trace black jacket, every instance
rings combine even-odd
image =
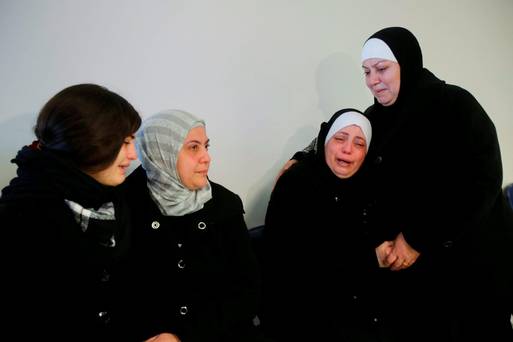
[[[126,183],[134,224],[134,263],[136,289],[133,294],[137,309],[132,318],[136,336],[147,338],[163,332],[175,333],[182,341],[251,341],[255,338],[253,320],[256,314],[260,295],[260,278],[255,257],[250,247],[248,231],[243,218],[243,206],[239,197],[220,185],[212,182],[212,199],[206,202],[203,209],[181,217],[163,216],[149,195],[145,171],[140,167],[129,176]]]
[[[386,107],[376,102],[365,111],[373,126],[373,140],[368,154],[369,170],[368,184],[376,203],[375,220],[380,226],[380,234],[383,239],[393,239],[400,231],[411,246],[421,253],[416,263],[404,272],[390,273],[386,284],[390,289],[384,292],[399,293],[390,302],[399,309],[392,316],[400,317],[406,323],[411,316],[416,317],[412,324],[404,324],[411,327],[410,339],[431,338],[417,332],[423,330],[433,334],[431,339],[443,340],[451,335],[463,340],[484,338],[496,340],[509,340],[513,335],[509,319],[513,303],[513,215],[502,192],[502,169],[499,145],[494,124],[476,99],[466,89],[443,82],[422,66],[422,55],[415,37],[407,30],[400,28],[387,28],[373,35],[389,45],[401,66],[401,88],[396,103]],[[438,315],[425,315],[426,312],[438,312]],[[409,314],[403,313],[410,305]],[[426,321],[425,327],[419,326]]]
[[[118,274],[123,267],[130,240],[129,227],[126,217],[126,210],[116,189],[103,186],[80,171],[67,159],[47,151],[24,147],[13,161],[18,164],[18,176],[12,180],[9,186],[3,189],[0,201],[0,218],[2,235],[1,258],[3,287],[2,291],[3,331],[8,336],[22,335],[23,339],[34,340],[44,339],[58,341],[105,341],[117,338],[116,329],[118,319],[117,310],[119,302],[125,300],[120,290]],[[97,208],[104,203],[113,201],[118,220],[110,222],[101,229],[89,229],[84,232],[74,218],[71,209],[65,204],[64,199],[72,200],[87,208]],[[104,244],[105,230],[115,237],[116,243],[115,247],[108,247]]]
[[[324,160],[323,143],[316,155],[297,164],[280,177],[272,193],[267,209],[264,234],[264,265],[263,269],[264,291],[262,326],[268,336],[279,341],[351,341],[361,337],[360,332],[372,330],[376,322],[380,320],[381,314],[374,298],[377,277],[379,272],[371,223],[367,218],[372,210],[372,203],[363,191],[362,185],[364,166],[349,179],[339,179],[329,169]],[[330,124],[321,129],[318,140],[323,142]]]

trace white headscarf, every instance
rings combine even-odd
[[[369,120],[363,115],[357,112],[353,111],[349,111],[342,114],[334,121],[329,130],[326,136],[325,141],[325,145],[327,144],[330,138],[340,130],[347,126],[354,125],[360,127],[366,140],[366,150],[368,151],[370,144],[372,136],[372,128]]]
[[[205,203],[212,198],[210,182],[203,189],[191,190],[185,187],[181,181],[177,171],[177,157],[187,135],[192,128],[199,127],[205,127],[204,121],[184,111],[178,110],[167,110],[146,118],[137,134],[136,147],[142,166],[146,172],[148,180],[147,184],[151,196],[159,208],[162,214],[168,216],[181,216],[201,210]]]
[[[376,38],[369,38],[365,43],[362,49],[361,60],[363,63],[367,59],[374,58],[378,58],[392,61],[397,63],[397,60],[394,54],[390,48],[383,40]]]

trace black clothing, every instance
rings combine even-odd
[[[382,227],[383,238],[391,240],[401,231],[407,242],[421,254],[416,263],[404,272],[390,274],[390,291],[401,288],[400,295],[393,299],[400,315],[411,329],[405,328],[404,340],[429,340],[430,336],[439,341],[461,341],[471,338],[485,337],[489,340],[506,341],[513,337],[513,332],[509,320],[513,299],[513,215],[501,191],[502,173],[500,150],[494,125],[481,106],[468,91],[440,80],[422,66],[422,55],[417,41],[411,33],[401,28],[388,28],[371,36],[383,40],[391,48],[401,67],[401,84],[399,96],[395,103],[386,107],[377,102],[366,111],[373,127],[373,141],[367,157],[371,168],[369,183],[375,193],[376,205],[380,213],[375,219]],[[438,321],[423,312],[436,312],[447,316]],[[410,306],[412,311],[405,312],[404,308]]]
[[[392,105],[384,106],[376,101],[365,112],[372,124],[373,138],[366,160],[368,171],[363,187],[374,207],[367,217],[375,224],[374,241],[393,240],[401,231],[409,245],[419,252],[420,256],[411,267],[397,272],[381,271],[379,303],[386,309],[384,324],[390,341],[467,341],[474,340],[513,341],[513,333],[510,320],[513,307],[513,214],[501,190],[502,170],[500,151],[495,128],[485,111],[473,96],[463,88],[445,83],[423,67],[421,49],[414,35],[404,28],[393,27],[381,30],[370,37],[383,40],[391,49],[400,66],[400,91],[397,99]]]
[[[317,155],[294,166],[280,177],[272,193],[266,215],[264,235],[264,265],[263,269],[264,289],[263,313],[261,319],[263,329],[268,336],[279,341],[358,341],[378,334],[381,314],[372,296],[378,286],[376,279],[379,269],[369,224],[366,218],[371,204],[367,202],[368,197],[362,191],[363,167],[350,178],[342,179],[335,176],[325,163],[324,144],[319,144]],[[335,114],[329,122],[321,125],[318,141],[323,142],[328,131],[335,119],[344,111]]]
[[[163,332],[175,333],[182,342],[210,341],[234,342],[257,340],[253,319],[257,312],[260,295],[260,278],[256,259],[251,250],[248,233],[243,216],[243,206],[239,197],[220,185],[211,181],[212,197],[201,210],[182,216],[163,216],[148,193],[146,172],[140,166],[128,178],[125,184],[128,190],[134,225],[134,249],[133,262],[135,273],[136,289],[133,293],[136,311],[132,313],[134,337],[147,338]]]
[[[23,340],[86,341],[106,341],[117,337],[117,303],[124,299],[118,288],[118,271],[123,267],[130,240],[127,210],[116,189],[104,186],[82,172],[67,159],[47,150],[39,150],[33,146],[23,148],[13,161],[18,165],[17,175],[3,191],[0,201],[0,216],[3,237],[1,250],[3,289],[2,311],[6,336],[20,336]],[[86,208],[98,209],[104,203],[113,202],[117,220],[104,221],[91,219],[88,228],[84,232],[75,219],[71,210],[65,203],[65,199],[78,203]],[[106,236],[115,240],[115,247],[105,243]]]

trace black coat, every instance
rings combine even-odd
[[[363,168],[349,179],[339,179],[328,168],[324,160],[324,153],[322,148],[315,157],[309,158],[294,166],[280,177],[272,193],[267,209],[264,234],[264,265],[263,269],[264,291],[263,311],[261,319],[262,326],[268,336],[279,341],[354,341],[366,334],[372,335],[381,319],[380,308],[375,299],[376,281],[380,271],[375,253],[375,242],[373,237],[372,226],[367,217],[372,209],[372,204],[362,190]],[[329,126],[320,132],[319,141],[324,141]]]
[[[421,254],[416,263],[406,272],[391,274],[387,283],[391,290],[405,287],[400,296],[403,308],[412,305],[410,311],[430,326],[448,325],[436,334],[436,329],[429,330],[440,339],[448,335],[453,318],[460,316],[462,320],[472,322],[461,334],[468,337],[480,325],[483,332],[490,330],[510,330],[507,305],[513,308],[513,217],[501,190],[502,165],[495,127],[475,98],[467,91],[439,80],[425,69],[411,92],[391,108],[374,105],[365,112],[373,124],[374,138],[368,157],[371,171],[369,179],[379,213],[374,219],[381,224],[380,239],[391,240],[401,231],[407,242]],[[503,323],[502,328],[491,321],[488,328],[485,315]],[[422,314],[430,310],[441,313],[436,316]],[[441,322],[432,319],[445,315],[449,316]],[[490,309],[475,310],[477,303]],[[417,327],[411,330],[425,330]],[[472,319],[463,318],[468,314]],[[494,312],[503,317],[495,317]]]
[[[376,202],[375,221],[380,224],[379,239],[391,240],[402,231],[407,242],[421,254],[416,263],[405,271],[391,272],[383,283],[387,286],[385,293],[391,293],[390,306],[398,309],[391,313],[404,323],[402,330],[404,339],[449,340],[488,339],[496,341],[509,340],[513,335],[509,320],[513,307],[513,215],[502,192],[502,168],[500,151],[495,127],[483,108],[469,92],[460,87],[447,84],[422,67],[422,55],[415,37],[402,28],[389,28],[376,33],[375,37],[384,40],[396,55],[401,68],[401,86],[399,96],[393,105],[385,107],[377,102],[366,111],[373,127],[373,139],[367,159],[370,166],[368,184]]]
[[[116,189],[104,187],[77,169],[71,162],[52,153],[24,147],[14,161],[18,164],[18,175],[2,192],[0,203],[0,217],[2,236],[1,256],[2,272],[2,331],[7,336],[21,336],[24,340],[83,341],[104,341],[117,339],[116,328],[118,320],[117,310],[119,302],[124,300],[120,289],[118,276],[125,260],[130,240],[128,223],[125,219],[126,210]],[[64,199],[72,200],[88,208],[97,208],[105,202],[113,201],[118,219],[105,226],[115,238],[117,244],[110,248],[103,243],[104,235],[100,230],[89,229],[84,232],[76,221],[69,207],[65,204]]]
[[[220,185],[211,181],[212,197],[201,210],[181,217],[163,216],[149,194],[146,175],[142,168],[137,168],[126,181],[134,223],[134,267],[137,286],[134,295],[137,311],[133,313],[135,336],[147,338],[163,332],[175,333],[182,341],[251,341],[255,338],[253,320],[257,311],[260,294],[260,278],[256,259],[250,247],[248,231],[243,217],[243,206],[239,197]]]

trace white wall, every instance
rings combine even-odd
[[[195,113],[207,121],[207,131],[211,139],[213,161],[210,176],[239,194],[245,203],[247,224],[252,226],[262,223],[271,188],[278,170],[294,151],[308,143],[316,133],[319,124],[339,108],[354,107],[364,110],[373,100],[365,87],[359,62],[360,48],[367,37],[378,29],[388,26],[406,26],[415,33],[423,48],[425,65],[446,81],[465,87],[475,95],[494,121],[499,134],[504,166],[504,183],[513,182],[513,25],[513,0],[354,1],[342,0],[141,0],[0,0],[0,187],[5,186],[16,171],[9,161],[20,147],[34,139],[31,130],[40,107],[56,92],[71,84],[86,82],[102,84],[124,96],[145,116],[166,108],[179,108]]]

